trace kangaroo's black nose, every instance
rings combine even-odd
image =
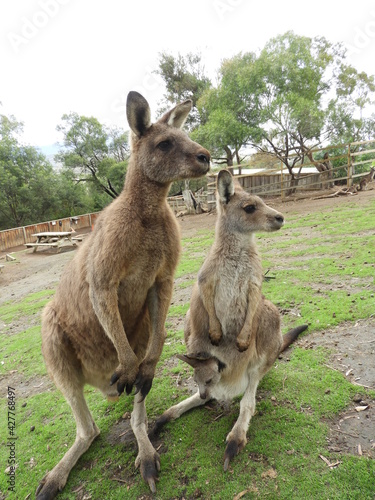
[[[280,215],[279,215],[275,217],[276,221],[281,224],[285,223],[284,222],[284,217]]]
[[[200,162],[209,164],[210,160],[210,157],[206,154],[202,153],[197,155],[197,158]]]

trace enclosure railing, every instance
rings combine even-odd
[[[255,173],[236,175],[236,178],[245,189],[255,194],[260,194],[264,196],[272,196],[279,195],[283,197],[292,189],[296,192],[306,190],[317,190],[327,188],[331,184],[345,184],[350,188],[356,180],[366,175],[372,165],[375,165],[375,139],[371,140],[354,142],[349,144],[340,144],[311,150],[312,155],[317,153],[322,156],[325,152],[338,151],[334,156],[329,156],[329,161],[334,165],[329,174],[325,172],[306,172],[306,168],[315,166],[326,161],[318,158],[295,166],[293,170],[298,180],[292,187],[292,176],[284,163],[280,162],[278,166]],[[208,190],[215,190],[215,183],[208,183]],[[241,164],[241,169],[250,167],[249,165]],[[296,155],[290,155],[288,159],[292,160]],[[358,172],[360,166],[363,171]]]

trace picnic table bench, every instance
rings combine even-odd
[[[76,240],[79,240],[81,238],[73,238],[73,233],[69,231],[65,232],[64,231],[54,232],[45,232],[36,233],[32,236],[37,238],[37,241],[33,243],[27,243],[24,245],[28,248],[33,248],[33,253],[35,253],[39,247],[57,247],[59,252],[62,245],[67,241],[72,245],[76,246]]]

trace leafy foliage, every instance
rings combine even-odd
[[[17,136],[22,130],[22,124],[16,121],[14,117],[7,117],[1,114],[0,131],[0,228],[5,229],[16,226],[25,225],[34,222],[54,213],[57,207],[57,203],[53,195],[53,187],[57,181],[51,165],[41,153],[35,148],[21,144]]]
[[[204,75],[204,69],[201,64],[201,54],[188,53],[185,57],[179,54],[176,58],[172,55],[165,52],[161,52],[159,60],[159,68],[154,72],[161,76],[165,83],[166,87],[166,93],[161,107],[159,110],[159,114],[163,113],[173,105],[191,98],[193,105],[195,107],[204,90],[209,87],[211,83],[208,77]],[[196,109],[193,109],[186,121],[186,126],[190,129],[195,128],[201,121]]]
[[[92,182],[96,189],[107,194],[112,198],[116,198],[121,190],[126,170],[129,150],[127,138],[127,134],[119,129],[106,129],[96,118],[81,116],[73,112],[62,116],[63,123],[58,126],[57,130],[63,133],[64,139],[64,147],[55,158],[77,176],[76,182]]]

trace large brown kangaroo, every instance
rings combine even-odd
[[[288,347],[308,325],[299,326],[282,336],[280,329],[280,316],[276,307],[262,295],[261,288],[263,274],[260,257],[256,247],[254,233],[261,231],[276,231],[284,225],[284,218],[280,213],[267,206],[259,197],[248,194],[238,185],[234,185],[231,174],[224,170],[219,173],[217,183],[217,202],[218,216],[214,243],[198,275],[198,281],[193,288],[190,306],[185,322],[185,341],[188,352],[187,356],[177,356],[194,368],[194,379],[198,386],[197,393],[169,409],[156,421],[154,432],[158,432],[164,424],[177,418],[190,409],[204,404],[211,399],[225,400],[243,394],[238,419],[228,436],[224,460],[224,470],[228,469],[230,461],[247,443],[246,435],[250,421],[255,411],[257,386],[282,351]]]
[[[132,135],[132,152],[123,190],[117,199],[104,209],[97,221],[92,234],[86,240],[64,272],[55,296],[45,309],[42,318],[42,349],[48,372],[71,406],[77,426],[75,442],[56,466],[42,480],[37,490],[37,500],[53,498],[64,486],[72,467],[100,433],[85,402],[83,390],[85,384],[90,384],[110,398],[120,395],[125,389],[128,394],[136,387],[131,423],[138,445],[138,455],[135,463],[151,490],[155,492],[155,482],[160,466],[159,457],[147,436],[147,418],[144,400],[151,388],[156,366],[162,351],[165,337],[165,321],[172,294],[173,278],[180,251],[180,238],[179,227],[166,199],[172,180],[203,176],[209,169],[210,156],[207,150],[191,140],[181,129],[192,105],[190,99],[176,106],[155,123],[151,124],[149,104],[141,95],[130,91],[127,101],[127,116]]]

